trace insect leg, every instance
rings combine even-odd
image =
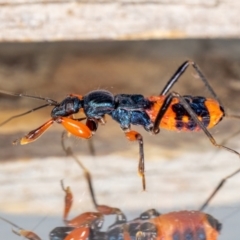
[[[86,126],[91,130],[92,134],[95,134],[96,130],[97,132],[98,126],[98,122],[92,119],[91,119],[84,117],[82,118],[72,118],[77,121],[81,121],[86,120]],[[91,138],[87,141],[90,153],[93,156],[95,156],[95,150],[93,142],[93,138]]]
[[[173,86],[179,79],[184,72],[185,72],[189,65],[191,65],[195,70],[200,78],[203,82],[206,87],[211,94],[220,104],[221,106],[221,102],[217,96],[217,95],[202,72],[195,62],[191,61],[192,60],[187,60],[180,66],[167,83],[161,92],[160,95],[167,95]]]
[[[48,121],[36,129],[35,129],[31,131],[26,135],[23,138],[15,140],[13,143],[14,144],[20,143],[22,145],[30,143],[36,140],[55,122],[56,122],[62,125],[67,131],[75,136],[87,139],[91,137],[92,137],[92,133],[88,126],[87,126],[79,121],[80,120],[64,117],[59,117],[57,118],[53,118]]]
[[[62,125],[69,133],[73,134],[73,135],[78,137],[87,139],[92,137],[92,133],[88,126],[84,124],[80,121],[71,118],[63,117],[59,117],[55,119],[54,120],[54,121]]]
[[[154,134],[158,134],[160,131],[160,130],[159,126],[162,119],[164,115],[168,109],[173,99],[173,96],[170,94],[168,94],[164,100],[164,101],[161,108],[160,108],[155,120],[154,124],[153,125],[152,133]]]
[[[64,132],[61,139],[63,139],[61,141],[62,147],[67,156],[72,156],[75,161],[81,168],[84,172],[85,179],[86,179],[91,197],[93,203],[98,212],[104,215],[116,215],[116,222],[120,223],[118,222],[124,223],[126,222],[126,218],[125,216],[120,209],[104,205],[100,205],[98,204],[96,199],[95,194],[92,183],[91,175],[87,168],[85,168],[85,167],[82,163],[73,153],[71,148],[70,147],[66,147],[64,140],[65,140],[65,135],[66,133]],[[70,205],[72,200],[71,197],[68,193],[68,191],[64,191],[70,196],[64,199],[68,199]]]
[[[213,198],[226,182],[229,179],[233,177],[239,173],[240,172],[240,168],[236,170],[232,173],[222,179],[214,190],[204,203],[199,209],[199,211],[203,211],[208,205],[209,203]]]
[[[142,135],[135,131],[132,130],[128,131],[130,130],[126,131],[125,130],[125,135],[129,141],[138,141],[139,145],[139,155],[140,155],[138,167],[138,172],[141,178],[142,178],[142,184],[144,192],[146,189],[145,172],[144,152],[143,147],[143,140]]]
[[[218,144],[212,135],[204,125],[198,118],[197,116],[190,106],[183,97],[179,94],[175,92],[173,92],[170,94],[174,97],[178,98],[180,102],[191,117],[199,126],[203,131],[209,139],[213,145],[219,148],[223,148],[230,152],[234,153],[234,154],[238,155],[239,158],[240,156],[240,154],[236,151],[233,149],[232,149],[220,144]]]
[[[35,129],[31,131],[26,135],[23,138],[15,140],[13,143],[14,144],[20,143],[22,145],[30,143],[36,140],[54,123],[54,119],[51,119],[49,120],[45,123],[36,129]]]
[[[86,124],[92,132],[94,135],[97,130],[98,128],[98,122],[92,119],[87,119]],[[93,138],[90,138],[88,141],[89,150],[91,155],[94,156],[95,156],[95,152],[96,152],[95,150]]]
[[[73,202],[73,195],[69,186],[65,188],[63,182],[64,181],[61,181],[61,185],[63,190],[65,193],[65,203],[63,219],[66,225],[74,227],[78,227],[84,224],[88,224],[90,225],[97,221],[98,223],[102,223],[103,221],[103,214],[99,212],[89,212],[83,213],[74,218],[75,219],[69,220],[67,218]]]

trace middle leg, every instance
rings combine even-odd
[[[144,152],[143,147],[143,139],[141,134],[135,131],[131,130],[124,130],[126,138],[130,141],[138,141],[139,145],[139,157],[138,172],[140,176],[142,179],[142,185],[144,192],[146,189],[145,170]]]

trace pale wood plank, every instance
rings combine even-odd
[[[104,39],[126,40],[131,39],[151,39],[174,38],[214,38],[239,37],[240,33],[240,23],[239,12],[240,2],[236,1],[217,0],[205,1],[196,0],[192,1],[187,0],[181,1],[174,0],[170,1],[165,0],[147,1],[141,0],[129,1],[125,0],[111,1],[104,0],[86,1],[61,1],[53,0],[49,1],[25,0],[11,0],[13,1],[0,0],[0,41],[50,41],[73,40]]]

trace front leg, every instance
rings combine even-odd
[[[41,137],[43,133],[48,130],[48,128],[52,126],[54,122],[54,119],[51,119],[49,120],[45,123],[39,127],[31,131],[26,135],[22,138],[18,139],[13,142],[13,144],[16,144],[21,143],[19,144],[24,145],[32,142],[36,140],[40,137]]]
[[[80,121],[75,120],[75,119],[64,117],[59,117],[55,119],[54,119],[57,123],[61,124],[67,131],[77,137],[88,139],[92,137],[92,133],[88,126],[87,126]]]
[[[88,139],[92,137],[92,133],[88,126],[79,121],[71,118],[63,117],[59,117],[55,118],[52,118],[45,123],[39,127],[31,131],[26,135],[22,138],[18,139],[13,142],[13,144],[17,144],[19,143],[22,145],[30,143],[36,140],[52,126],[54,122],[56,122],[62,125],[67,131],[75,136],[82,138]]]
[[[65,192],[64,209],[63,219],[66,225],[69,226],[77,228],[83,225],[87,224],[90,226],[97,223],[99,229],[101,227],[103,223],[103,214],[100,212],[86,212],[79,215],[71,220],[68,220],[68,216],[73,202],[73,195],[69,186],[65,188],[62,180],[61,182],[62,190]]]

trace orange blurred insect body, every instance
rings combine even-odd
[[[73,203],[73,195],[69,186],[65,188],[62,181],[62,188],[65,193],[65,204],[63,216],[63,219],[66,226],[61,227],[57,227],[50,232],[49,237],[50,240],[132,240],[217,240],[221,229],[221,224],[215,218],[210,215],[200,211],[186,211],[172,212],[165,214],[160,214],[154,209],[150,209],[142,213],[138,218],[128,221],[125,215],[120,209],[104,205],[99,205],[96,200],[92,184],[91,176],[87,169],[83,165],[72,153],[71,149],[67,148],[63,145],[65,151],[74,158],[84,171],[84,174],[87,181],[92,201],[97,211],[98,212],[86,212],[81,214],[70,220],[67,219]],[[9,223],[20,230],[13,232],[30,240],[40,240],[42,239],[33,232],[25,230],[5,219],[0,217],[3,220]],[[110,226],[106,231],[101,231],[105,215],[115,215],[116,217],[115,223]]]
[[[217,240],[222,225],[214,218],[210,215],[199,211],[186,211],[172,212],[160,215],[155,209],[150,209],[140,215],[140,217],[130,221],[127,221],[126,217],[120,209],[111,207],[104,205],[98,205],[96,201],[92,186],[90,174],[85,172],[93,202],[98,212],[88,212],[80,215],[71,220],[67,220],[68,214],[71,208],[73,195],[72,194],[69,187],[63,188],[66,194],[65,199],[64,221],[68,227],[73,227],[72,231],[68,233],[70,229],[66,229],[66,227],[59,227],[53,230],[50,234],[50,239],[53,240],[58,239],[65,240],[69,239],[76,240],[110,240],[114,239],[131,240],[139,239],[140,240],[147,240],[151,239],[156,240],[176,240],[180,239],[197,240]],[[105,232],[101,231],[101,228],[103,224],[105,215],[116,215],[115,223],[108,228]],[[59,238],[64,235],[63,239]]]

